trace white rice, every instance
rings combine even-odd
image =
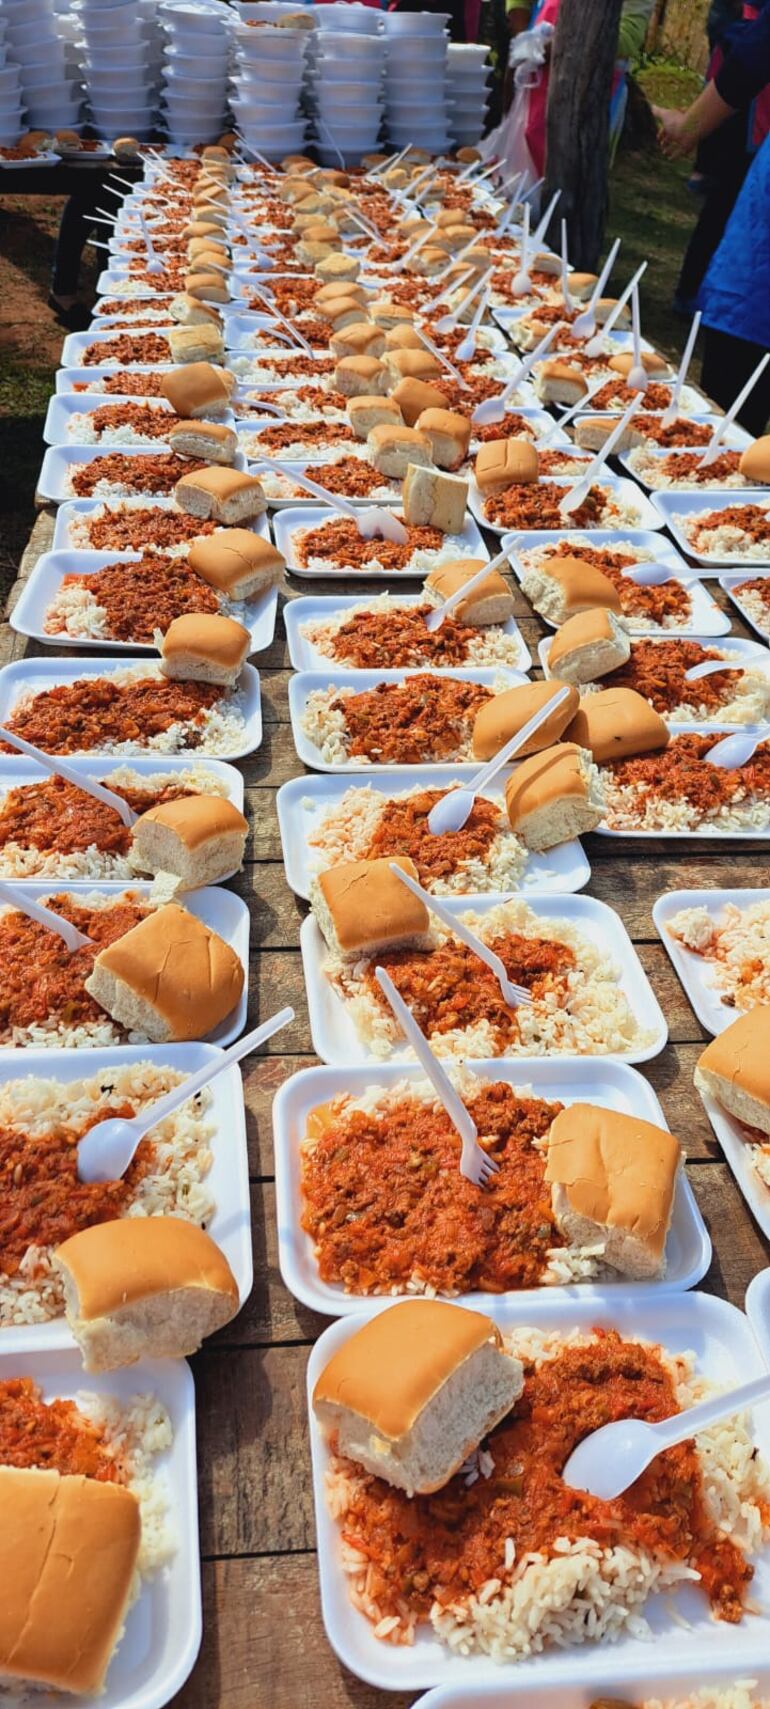
[[[766,637],[770,638],[770,605],[754,590],[744,586],[731,589],[732,596],[741,610],[758,630]]]
[[[141,1536],[133,1601],[139,1592],[143,1581],[152,1580],[171,1560],[179,1547],[176,1528],[168,1513],[170,1494],[165,1469],[155,1467],[153,1462],[172,1447],[173,1429],[167,1410],[155,1395],[135,1395],[126,1403],[102,1394],[82,1392],[75,1397],[78,1409],[105,1431],[106,1443],[127,1473],[126,1484],[140,1503]]]
[[[148,1061],[124,1066],[119,1063],[90,1077],[70,1082],[30,1075],[0,1084],[0,1126],[39,1138],[62,1124],[80,1130],[98,1114],[103,1120],[129,1102],[138,1114],[186,1077],[172,1067],[159,1067]],[[216,1206],[205,1181],[212,1164],[211,1142],[216,1130],[209,1114],[213,1097],[206,1087],[153,1131],[156,1153],[155,1169],[139,1182],[134,1197],[124,1214],[131,1217],[176,1216],[204,1227],[210,1222]],[[63,1281],[50,1262],[55,1247],[30,1244],[17,1272],[11,1276],[0,1272],[0,1328],[45,1322],[64,1315]]]
[[[45,609],[44,626],[46,634],[105,640],[114,640],[114,632],[110,629],[107,610],[100,604],[89,583],[61,583],[52,604]],[[245,626],[249,625],[252,608],[248,603],[232,601],[215,589],[211,589],[217,599],[220,614],[231,617]],[[177,552],[172,549],[168,556],[180,557],[184,555],[184,550]],[[98,571],[94,575],[94,584],[98,586]],[[123,645],[127,647],[133,643],[124,641]],[[193,542],[187,544],[188,551]]]
[[[634,448],[628,455],[627,462],[634,475],[641,479],[647,486],[655,490],[705,490],[710,485],[717,489],[740,488],[751,485],[737,468],[733,475],[715,477],[709,482],[708,475],[701,479],[697,479],[697,471],[702,451],[691,452],[693,463],[693,474],[689,477],[683,475],[677,478],[665,474],[662,467],[666,457],[661,458],[649,444]],[[672,455],[689,454],[672,451]]]
[[[443,564],[462,558],[467,552],[467,543],[462,535],[445,535],[442,539],[440,546],[431,548],[423,547],[413,551],[404,569],[394,571],[388,567],[375,555],[367,559],[365,567],[360,566],[349,573],[379,575],[426,576]],[[307,559],[306,568],[327,572],[331,569],[338,571],[347,567],[340,563],[337,557],[326,557],[315,554]],[[298,530],[291,538],[300,546],[308,533],[318,531],[314,530]],[[432,597],[429,589],[425,591],[425,597]]]
[[[637,613],[623,615],[618,619],[628,632],[634,634],[659,633],[671,630],[689,630],[692,626],[692,603],[688,594],[686,609],[682,617],[666,616],[661,623]],[[522,569],[521,587],[537,611],[538,607],[533,595],[534,588],[540,584],[533,581],[531,572],[560,555],[558,546],[544,545],[538,547],[519,549],[516,555]],[[655,553],[636,545],[633,539],[627,538],[612,542],[610,549],[614,552],[628,553],[628,569],[655,560]],[[579,532],[572,537],[575,545],[580,545],[586,538]],[[643,598],[646,590],[642,588],[635,591]]]
[[[745,669],[729,673],[726,697],[716,706],[708,705],[698,699],[698,681],[692,682],[692,697],[680,702],[664,712],[665,719],[670,724],[698,722],[704,724],[752,724],[767,721],[770,716],[770,672],[766,674],[758,669],[751,669],[749,660]],[[602,689],[605,685],[602,679],[580,686],[581,697],[588,696]],[[731,663],[738,662],[736,655],[723,648],[714,646],[718,657]]]
[[[333,706],[333,702],[346,700],[362,692],[353,686],[333,685],[328,688],[312,691],[308,696],[301,721],[301,729],[318,750],[325,763],[336,766],[348,765],[347,727],[343,708]],[[442,764],[473,760],[472,734],[473,720],[470,716],[457,731],[457,747],[453,753],[442,755]],[[370,755],[356,755],[355,763],[357,770],[380,762],[376,751]],[[493,685],[495,693],[502,692],[508,685],[500,679]],[[425,754],[425,763],[430,763],[431,755]],[[400,762],[392,761],[385,763],[396,764]]]
[[[103,1019],[93,1021],[71,1023],[52,1016],[44,1021],[32,1023],[26,1027],[14,1026],[0,1038],[0,1050],[24,1048],[46,1049],[67,1048],[100,1048],[125,1042],[144,1044],[149,1042],[145,1035],[129,1033],[126,1039],[118,1027],[105,1012]],[[95,890],[74,898],[78,906],[90,909],[110,908],[119,904],[123,899],[122,892],[112,893]],[[141,899],[149,909],[156,905],[149,895]],[[7,906],[0,905],[0,919],[8,910]],[[39,899],[46,905],[52,898],[45,896]]]
[[[644,794],[644,786],[635,783],[619,784],[610,768],[599,766],[606,811],[604,824],[613,831],[644,831],[670,833],[730,834],[747,830],[764,830],[770,823],[770,800],[757,795],[749,795],[741,785],[731,802],[710,810],[704,810],[682,796],[679,800],[668,799],[664,795]]]
[[[566,920],[542,919],[521,900],[508,899],[483,914],[466,913],[460,918],[487,944],[505,932],[568,945],[576,956],[576,965],[565,972],[566,997],[562,1004],[558,990],[517,1009],[518,1033],[501,1049],[493,1027],[484,1018],[467,1027],[428,1034],[434,1053],[454,1059],[562,1055],[627,1055],[652,1043],[655,1035],[641,1027],[619,982],[620,970],[614,961]],[[404,1046],[391,1011],[380,1006],[364,984],[371,959],[365,957],[354,963],[345,962],[330,953],[324,965],[324,973],[346,1008],[360,1038],[374,1058],[387,1059],[396,1048],[408,1061],[414,1057],[411,1049]],[[436,948],[452,935],[438,922],[433,923]]]
[[[641,1610],[650,1595],[701,1580],[696,1569],[626,1544],[603,1545],[588,1537],[572,1541],[565,1537],[555,1541],[552,1555],[534,1551],[517,1557],[514,1539],[506,1539],[498,1574],[473,1594],[445,1607],[435,1602],[429,1616],[433,1634],[457,1657],[483,1654],[498,1663],[518,1661],[553,1647],[616,1641],[623,1634],[652,1641],[653,1634]],[[696,1439],[709,1517],[746,1555],[756,1553],[767,1535],[766,1511],[770,1487],[767,1470],[754,1449],[748,1415],[742,1414],[699,1435]],[[384,1616],[371,1589],[368,1559],[343,1542],[340,1555],[352,1604],[372,1622],[376,1636],[393,1643],[412,1644],[418,1623],[405,1604],[400,1614]],[[536,1366],[558,1357],[566,1348],[593,1344],[597,1334],[574,1331],[568,1334],[520,1328],[504,1337],[507,1352]],[[715,1390],[695,1374],[693,1354],[673,1356],[660,1349],[661,1360],[673,1376],[678,1407],[686,1409]],[[342,1521],[360,1483],[355,1469],[332,1454],[326,1479],[327,1504],[334,1518]]]
[[[770,563],[770,535],[763,541],[754,540],[746,531],[730,522],[731,506],[725,506],[722,511],[724,520],[719,526],[703,531],[702,515],[709,511],[678,514],[671,518],[672,524],[678,527],[694,551],[711,561],[720,562],[726,557],[740,557],[749,561]],[[766,513],[770,524],[770,501],[760,503],[760,508]],[[712,511],[718,507],[711,506]]]
[[[10,880],[79,879],[121,881],[136,878],[136,868],[131,864],[130,856],[102,851],[93,843],[84,850],[67,854],[56,851],[43,850],[14,842],[9,842],[0,848],[0,878]],[[194,765],[189,769],[179,772],[155,772],[148,775],[139,773],[128,767],[120,767],[102,779],[104,786],[118,790],[122,788],[143,788],[159,791],[173,784],[191,792],[225,797],[229,793],[222,779],[202,765]],[[0,792],[0,810],[9,791]]]
[[[168,450],[168,445],[156,436],[142,432],[127,424],[105,429],[98,433],[94,425],[94,412],[83,412],[72,413],[67,424],[67,439],[78,444],[93,444],[121,446],[136,446]],[[140,404],[168,416],[169,427],[174,419],[173,413],[153,404],[152,399],[139,399]]]
[[[770,1699],[758,1697],[756,1692],[757,1680],[744,1678],[721,1690],[709,1687],[670,1699],[646,1698],[640,1709],[770,1709]]]
[[[106,748],[95,747],[89,750],[90,754],[107,753],[112,756],[151,752],[175,753],[188,751],[188,741],[193,734],[201,736],[195,747],[195,752],[222,757],[238,752],[244,742],[245,723],[238,692],[225,694],[217,704],[204,711],[201,721],[195,724],[190,720],[174,723],[165,730],[142,742],[113,742]],[[120,667],[109,674],[109,680],[117,686],[126,685],[147,677],[165,681],[159,665],[146,663],[133,666]],[[13,717],[30,705],[39,693],[48,692],[42,688],[24,692],[14,703],[12,710]]]
[[[315,463],[321,464],[338,461],[342,457],[353,457],[364,462],[370,462],[368,448],[352,435],[348,441],[336,441],[330,445],[325,439],[326,422],[320,422],[314,442],[300,439],[281,447],[277,454],[281,460],[304,463],[310,459]],[[244,433],[240,435],[240,447],[248,459],[257,460],[275,454],[262,443],[261,432]]]
[[[309,850],[318,852],[316,870],[363,858],[372,842],[388,799],[404,802],[423,792],[423,786],[419,785],[390,797],[383,796],[371,784],[348,789],[336,807],[328,808],[307,838]],[[509,827],[506,816],[501,809],[499,817],[500,828],[491,844],[485,861],[474,857],[458,861],[456,869],[447,875],[426,880],[426,887],[435,895],[477,894],[503,892],[521,887],[529,853]]]
[[[700,955],[708,965],[707,982],[727,1003],[742,1011],[770,1002],[770,902],[761,901],[742,907],[730,902],[725,903],[717,919],[701,906],[680,910],[666,923],[669,933],[686,948]]]
[[[333,649],[332,642],[342,628],[362,615],[370,613],[385,615],[411,609],[407,603],[384,593],[360,604],[334,614],[327,619],[312,620],[302,625],[300,631],[303,638],[318,652],[339,666],[356,667],[352,656],[342,656]],[[484,666],[519,667],[521,658],[521,649],[518,636],[506,634],[500,624],[474,629],[468,644],[467,662],[472,665]],[[442,603],[432,588],[425,587],[423,601],[435,607]]]
[[[263,409],[264,402],[280,409],[287,419],[301,423],[323,422],[341,424],[347,423],[348,419],[346,411],[332,404],[317,403],[313,404],[298,399],[295,392],[286,390],[278,393],[270,392],[263,397],[259,395],[244,400],[240,407],[240,413],[252,414],[257,417],[263,414],[266,421],[273,419],[272,413],[265,413]]]
[[[87,513],[74,512],[69,522],[69,539],[73,549],[93,549],[91,530],[93,525],[111,516],[117,518],[127,512],[170,508],[166,506],[156,507],[146,495],[130,495],[122,498],[95,503],[93,508]],[[169,557],[187,556],[196,537],[192,534],[189,539],[174,544],[157,546],[149,542],[145,543],[140,550],[146,555],[157,551]],[[122,546],[113,548],[101,546],[100,550],[124,550]],[[170,509],[177,510],[176,505],[171,505]]]

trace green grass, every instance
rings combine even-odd
[[[700,74],[671,60],[649,56],[634,75],[652,104],[681,109],[689,106],[703,88],[703,79]]]
[[[614,164],[610,188],[610,210],[607,235],[608,243],[617,236],[623,240],[612,288],[619,288],[646,258],[649,263],[640,288],[643,311],[643,333],[668,356],[681,351],[688,325],[674,316],[671,306],[682,258],[700,206],[685,187],[691,167],[685,162],[669,162],[659,155],[621,153]]]
[[[0,514],[2,518],[2,547],[0,551],[0,594],[6,598],[34,520],[34,492],[42,454],[41,431],[49,397],[55,382],[55,367],[27,365],[12,357],[3,361],[0,373]]]

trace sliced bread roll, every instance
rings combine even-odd
[[[164,634],[156,630],[155,637],[161,656],[161,669],[167,678],[217,683],[232,687],[236,684],[251,647],[251,633],[234,619],[222,615],[188,612],[172,620]]]
[[[192,420],[176,420],[167,433],[168,442],[174,452],[181,456],[192,458],[202,458],[213,464],[233,465],[238,446],[237,436],[234,430],[220,423]]]
[[[366,441],[369,434],[375,427],[382,426],[398,427],[404,425],[401,412],[396,402],[391,398],[361,395],[350,399],[347,406],[347,415],[356,438],[361,441]]]
[[[357,960],[383,949],[411,948],[428,949],[432,942],[429,913],[425,906],[390,869],[391,863],[388,857],[340,864],[321,873],[311,884],[311,902],[314,914],[325,941],[334,955],[343,960]],[[419,876],[410,857],[398,857],[392,862],[414,878]]]
[[[612,581],[597,567],[579,558],[565,555],[526,565],[521,583],[524,592],[538,614],[558,627],[579,612],[599,607],[620,615],[621,609],[620,596]]]
[[[244,986],[243,963],[229,944],[191,912],[171,902],[145,917],[133,928],[98,953],[84,988],[125,1029],[155,1043],[201,1039],[214,1030],[238,1005]]]
[[[442,1489],[489,1432],[512,1408],[524,1388],[522,1363],[505,1353],[500,1332],[488,1317],[436,1299],[400,1302],[372,1317],[342,1343],[322,1372],[313,1391],[313,1409],[324,1430],[336,1438],[338,1452],[411,1496]]]
[[[447,535],[460,535],[464,529],[469,486],[467,480],[409,462],[403,482],[403,513],[405,522],[412,526],[434,526]]]
[[[139,816],[132,828],[131,862],[140,872],[171,874],[179,880],[179,889],[190,890],[217,883],[239,871],[242,864],[248,826],[245,816],[226,798],[202,794],[161,803]]]
[[[714,1098],[725,1110],[739,1121],[766,1134],[770,1134],[770,1006],[760,1005],[741,1015],[711,1041],[699,1057],[693,1082],[698,1090]]]
[[[441,408],[437,409],[429,408],[420,415],[416,424],[417,430],[429,438],[432,460],[437,467],[450,471],[458,469],[467,456],[471,435],[471,423],[468,418],[457,412]]]
[[[390,378],[386,365],[374,356],[366,354],[342,357],[337,363],[333,375],[334,388],[346,397],[354,397],[364,395],[386,395],[390,388]]]
[[[684,1151],[668,1130],[633,1116],[579,1102],[561,1110],[552,1123],[548,1138],[546,1180],[551,1186],[552,1206],[560,1232],[573,1246],[602,1246],[602,1261],[625,1276],[649,1280],[665,1273],[665,1246]]]
[[[366,438],[373,466],[380,473],[392,479],[403,480],[410,465],[432,467],[431,443],[429,437],[415,428],[383,424],[372,429]]]
[[[599,825],[604,815],[604,805],[599,773],[590,753],[572,742],[560,742],[517,763],[505,786],[505,802],[511,828],[532,851],[541,852],[592,831]]]
[[[612,611],[601,608],[593,608],[570,617],[558,630],[551,643],[548,656],[547,673],[579,686],[595,681],[625,663],[631,655],[631,642],[627,633]]]

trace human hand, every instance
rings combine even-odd
[[[659,127],[659,143],[664,154],[670,158],[680,158],[692,151],[697,141],[697,137],[689,121],[687,113],[678,110],[653,107],[652,110]]]

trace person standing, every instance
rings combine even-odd
[[[708,271],[700,295],[704,332],[704,351],[700,380],[705,392],[726,410],[770,346],[770,135],[755,156]],[[770,367],[759,379],[737,419],[754,436],[763,433],[770,416]]]

